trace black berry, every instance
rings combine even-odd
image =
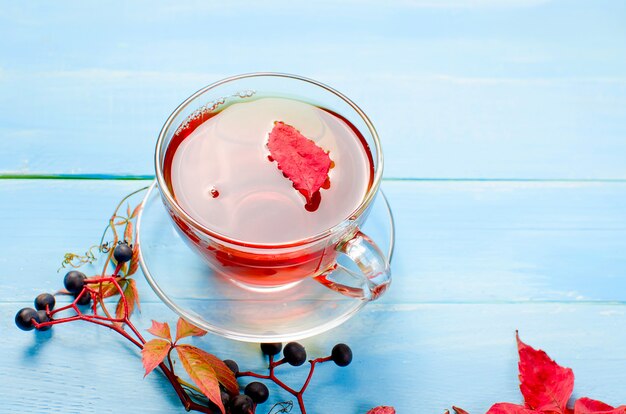
[[[340,367],[344,367],[350,364],[352,360],[353,355],[350,347],[345,344],[341,343],[334,346],[331,353],[332,360]]]
[[[91,302],[91,295],[89,292],[85,292],[80,298],[77,302],[78,305],[89,305]],[[79,295],[75,295],[76,298]]]
[[[282,348],[282,343],[262,343],[260,346],[262,351],[264,355],[272,356],[276,355],[281,352]]]
[[[230,370],[236,375],[239,371],[239,369],[238,365],[235,361],[228,359],[223,361],[225,365],[227,365]]]
[[[38,315],[36,310],[31,308],[23,308],[16,314],[15,318],[15,322],[18,327],[22,330],[27,331],[34,329],[33,319],[39,323]]]
[[[260,382],[250,382],[245,388],[244,393],[252,399],[255,404],[261,404],[265,402],[269,397],[269,391],[266,385]]]
[[[223,406],[226,407],[229,405],[230,401],[230,396],[227,391],[221,390],[220,389],[221,394],[221,398]]]
[[[70,271],[65,275],[64,282],[65,287],[70,293],[75,294],[79,293],[83,289],[84,285],[84,281],[87,277],[82,272],[76,271]]]
[[[47,315],[45,310],[39,310],[38,312],[37,310],[37,315],[39,323],[42,323],[50,321],[49,317]],[[40,331],[45,331],[49,330],[52,326],[52,325],[41,327],[37,329]]]
[[[252,411],[254,404],[253,400],[247,395],[240,394],[234,397],[231,404],[231,414],[248,414]]]
[[[285,359],[290,365],[295,366],[299,366],[303,364],[306,360],[307,356],[305,349],[301,344],[294,342],[290,342],[284,347],[283,354]]]
[[[117,263],[124,263],[130,260],[132,257],[133,252],[131,247],[125,242],[117,245],[114,250],[113,255]]]
[[[39,295],[35,298],[34,304],[36,309],[39,310],[46,310],[46,306],[50,311],[54,308],[55,304],[55,297],[52,295],[47,293],[43,293]]]

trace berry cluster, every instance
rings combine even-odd
[[[132,259],[134,249],[125,242],[119,242],[108,257],[115,259],[116,267],[112,274],[108,276],[87,277],[84,273],[76,270],[68,271],[63,280],[65,291],[58,292],[73,296],[73,301],[69,304],[55,309],[56,301],[54,294],[44,293],[37,296],[34,302],[35,308],[24,308],[18,311],[15,317],[15,323],[21,329],[27,331],[31,330],[46,331],[54,325],[79,320],[103,326],[115,331],[143,350],[146,342],[130,320],[131,307],[124,293],[122,282],[128,281],[119,275],[124,265]],[[237,363],[231,359],[222,362],[238,377],[251,377],[272,381],[295,397],[302,413],[306,414],[303,395],[310,382],[316,365],[324,362],[333,361],[340,367],[348,366],[352,359],[352,352],[346,344],[335,344],[330,356],[309,360],[310,370],[305,382],[299,391],[289,387],[276,376],[275,369],[285,363],[295,367],[303,365],[307,359],[306,349],[298,342],[290,342],[283,347],[281,343],[265,343],[260,346],[263,354],[269,357],[269,374],[265,375],[246,371],[240,371]],[[269,397],[268,387],[260,381],[252,381],[243,388],[243,393],[236,395],[230,394],[222,387],[221,400],[228,414],[256,414],[257,405],[265,403]],[[174,373],[173,366],[170,361],[168,366],[162,362],[158,365],[174,388],[185,409],[208,413],[215,413],[217,408],[214,404],[201,404],[193,400],[199,390],[181,379]],[[111,289],[120,295],[120,313],[112,317],[107,310],[103,299],[111,295]],[[290,402],[279,403],[274,407],[283,408],[278,412],[288,412],[294,404]],[[61,316],[60,312],[73,311],[75,315]],[[106,315],[98,314],[101,308]],[[282,358],[274,360],[282,352]],[[103,290],[103,286],[107,286],[107,293]]]
[[[341,343],[334,346],[329,356],[310,360],[310,368],[308,376],[300,390],[296,390],[287,385],[276,376],[275,370],[279,365],[288,364],[295,367],[303,365],[307,359],[307,354],[304,346],[296,342],[290,342],[283,347],[281,343],[264,343],[260,345],[262,353],[269,357],[269,374],[265,375],[252,372],[241,372],[236,362],[232,360],[223,361],[237,377],[251,377],[273,381],[276,384],[297,398],[301,413],[306,414],[303,395],[309,384],[317,364],[330,361],[341,367],[349,365],[352,360],[352,352],[349,346]],[[222,393],[222,400],[225,407],[229,407],[231,414],[251,414],[256,412],[256,406],[265,402],[269,397],[269,390],[262,382],[254,381],[246,385],[244,393],[231,399],[228,394]],[[275,360],[282,350],[282,359]]]
[[[45,331],[50,329],[53,324],[53,312],[56,302],[55,296],[48,293],[42,293],[35,298],[34,303],[35,309],[31,308],[24,308],[18,311],[15,317],[15,322],[18,327],[25,331],[36,329],[40,331]],[[67,293],[72,295],[74,299],[73,305],[78,305],[85,306],[91,304],[93,293],[92,289],[85,290],[87,276],[80,271],[72,270],[65,275],[64,280],[64,285]],[[119,266],[129,261],[132,256],[132,248],[125,242],[121,242],[114,249],[113,255]],[[62,308],[62,310],[69,309],[72,305]]]

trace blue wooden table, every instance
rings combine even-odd
[[[514,333],[517,328],[527,343],[544,349],[577,374],[575,394],[591,396],[616,405],[626,403],[626,26],[626,3],[616,1],[472,0],[354,1],[295,5],[287,0],[216,2],[186,1],[165,3],[144,0],[133,2],[2,2],[0,9],[0,224],[0,413],[184,413],[168,383],[159,375],[144,377],[138,352],[116,335],[93,325],[69,324],[38,334],[18,332],[13,323],[14,313],[40,293],[61,288],[62,273],[56,273],[63,254],[96,244],[112,208],[123,195],[151,181],[153,144],[164,120],[183,99],[202,86],[232,74],[263,70],[298,73],[330,84],[354,99],[371,116],[383,140],[386,159],[384,187],[397,222],[393,288],[383,299],[368,306],[349,322],[323,335],[303,341],[312,354],[324,354],[336,341],[352,344],[354,363],[343,370],[321,366],[306,396],[311,413],[363,413],[376,404],[394,405],[400,413],[440,413],[454,404],[479,414],[496,401],[519,401]],[[256,346],[208,335],[193,343],[254,370],[264,365]],[[158,300],[142,277],[137,277],[143,306],[136,325],[145,330],[152,319],[175,322],[175,315]],[[288,382],[302,382],[304,370],[284,370]],[[289,397],[271,387],[271,402]]]

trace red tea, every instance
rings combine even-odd
[[[177,129],[168,146],[163,165],[165,180],[178,205],[190,216],[219,237],[194,230],[173,213],[172,217],[188,242],[219,272],[236,281],[253,286],[274,287],[291,283],[313,275],[319,275],[335,267],[335,246],[325,239],[309,244],[300,241],[316,235],[348,219],[364,199],[373,182],[374,172],[373,159],[365,139],[354,125],[333,111],[292,99],[264,97],[251,100],[226,103],[216,108],[198,111]],[[311,146],[310,139],[331,159],[326,179],[314,198],[295,189],[296,184],[281,171],[268,146],[271,132],[278,125],[288,125]]]
[[[372,183],[373,175],[372,157],[364,138],[348,120],[332,112],[297,100],[281,98],[261,98],[256,100],[234,103],[205,114],[197,120],[180,127],[167,150],[165,165],[165,177],[176,200],[185,212],[211,230],[232,239],[259,244],[289,243],[315,235],[343,221],[358,207]],[[307,200],[283,174],[269,156],[268,137],[277,121],[290,125],[329,154],[333,167],[328,174],[329,182],[319,192],[320,197],[313,210],[305,208]]]

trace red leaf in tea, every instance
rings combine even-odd
[[[328,180],[328,175],[331,165],[331,160],[328,154],[313,141],[307,138],[292,126],[281,122],[275,122],[274,126],[269,135],[268,146],[271,158],[278,163],[278,167],[293,184],[294,188],[304,195],[307,201],[307,209],[311,211],[315,210],[317,206],[309,206],[313,204],[319,204],[319,191]]]
[[[522,342],[517,334],[518,351],[520,359],[519,364],[520,389],[524,398],[526,407],[534,410],[546,412],[565,413],[568,400],[572,394],[574,383],[574,375],[571,369],[560,366],[542,350],[536,350]]]

